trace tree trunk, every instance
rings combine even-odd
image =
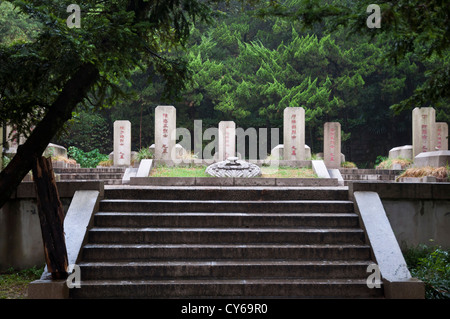
[[[68,260],[63,227],[64,221],[64,212],[62,204],[60,200],[51,162],[51,158],[39,157],[34,163],[32,170],[37,196],[37,203],[42,235],[46,263],[48,272],[52,274],[52,279],[66,279],[68,276],[67,270],[68,266]]]
[[[63,127],[64,123],[70,119],[73,111],[76,107],[86,96],[90,89],[95,83],[99,77],[99,73],[96,67],[91,64],[84,64],[76,71],[72,77],[65,85],[63,89],[42,120],[37,125],[25,143],[18,147],[17,153],[6,168],[0,174],[0,208],[10,199],[11,195],[26,175],[32,168],[37,158],[41,156],[56,133]]]

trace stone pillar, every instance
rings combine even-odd
[[[445,122],[437,122],[436,125],[436,150],[448,150],[448,124]]]
[[[435,119],[435,112],[434,108],[430,107],[425,107],[423,108],[415,108],[412,113],[413,121],[412,125],[413,143],[413,158],[422,152],[426,152],[435,151],[436,136]]]
[[[236,157],[236,127],[235,122],[231,121],[221,121],[219,124],[218,137],[219,141],[218,146],[218,160],[223,161],[230,157]]]
[[[155,110],[155,159],[162,160],[169,160],[176,159],[176,108],[173,106],[157,106]]]
[[[113,153],[114,157],[113,158],[114,166],[131,166],[131,125],[130,121],[125,120],[121,121],[114,121],[114,149]]]
[[[324,152],[324,162],[327,168],[340,168],[341,164],[341,124],[337,122],[328,122],[324,124],[324,144],[323,148]]]
[[[287,107],[284,111],[284,160],[305,160],[305,110],[301,107]]]

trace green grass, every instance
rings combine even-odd
[[[27,296],[27,288],[29,283],[40,278],[43,272],[44,267],[40,268],[34,267],[29,269],[21,270],[15,270],[12,268],[0,273],[0,299],[25,299]]]
[[[159,166],[151,169],[150,177],[212,177],[206,173],[205,174],[206,166],[202,166],[182,167],[171,167]],[[274,168],[266,167],[262,167],[262,176],[260,177],[267,178],[318,178],[311,168],[302,168],[282,167]]]
[[[150,177],[212,177],[206,173],[205,174],[206,166],[179,167],[173,167],[159,166],[151,169]]]
[[[262,170],[262,177],[265,178],[317,178],[317,176],[311,168],[304,168],[282,167],[282,166],[277,169],[272,169],[263,167]]]

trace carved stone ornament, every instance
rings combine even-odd
[[[221,162],[215,163],[207,167],[205,172],[210,175],[217,177],[241,177],[245,178],[256,177],[261,175],[261,169],[257,165],[246,162],[242,160],[238,160],[238,157],[230,157],[226,160]]]

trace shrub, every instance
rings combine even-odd
[[[440,247],[428,247],[424,245],[417,246],[419,247],[409,249],[405,252],[404,257],[412,276],[416,277],[424,282],[426,291],[425,291],[427,299],[450,299],[450,255],[448,251],[444,250]]]
[[[432,167],[428,166],[426,167],[410,168],[400,175],[399,177],[419,177],[417,178],[428,176],[433,176],[439,179],[447,179],[450,175],[450,171],[448,167]]]
[[[93,168],[97,167],[100,162],[109,160],[109,159],[108,155],[100,154],[99,150],[95,149],[89,152],[85,152],[77,147],[72,146],[68,148],[68,154],[71,158],[75,159],[78,164],[83,168]]]
[[[0,171],[1,170],[7,166],[11,160],[11,158],[6,156],[3,156],[2,166],[4,167],[0,167]]]
[[[66,131],[61,132],[61,134],[55,138],[53,142],[68,148],[70,145],[81,149],[98,149],[102,152],[107,152],[111,147],[112,132],[111,127],[107,120],[100,114],[87,112],[88,111],[81,111],[73,116],[73,118],[65,124]]]
[[[110,167],[113,166],[113,160],[105,160],[107,161],[102,161],[98,163],[98,166],[106,167]]]
[[[375,168],[378,169],[392,169],[393,165],[396,164],[400,164],[402,169],[405,169],[412,164],[412,160],[402,158],[398,158],[392,159],[386,157],[378,156],[375,162]]]
[[[344,168],[348,168],[357,169],[357,165],[355,163],[347,161],[346,161],[342,163],[341,162],[341,167]]]
[[[150,151],[149,147],[144,148],[140,149],[137,154],[136,156],[136,160],[139,161],[143,160],[144,159],[151,159],[153,158],[153,154]]]

